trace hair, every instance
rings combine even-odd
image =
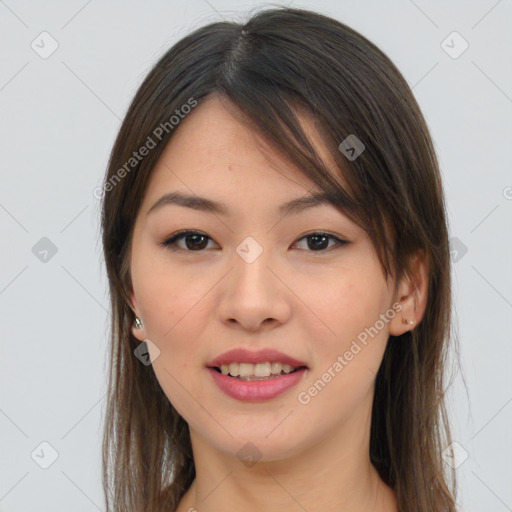
[[[410,275],[412,256],[423,253],[428,263],[428,297],[424,317],[414,329],[399,336],[390,335],[375,382],[370,439],[370,459],[384,482],[395,490],[400,512],[455,512],[455,471],[446,472],[441,453],[451,440],[444,398],[444,373],[450,336],[451,304],[450,261],[446,209],[439,166],[427,125],[409,86],[393,63],[378,47],[350,27],[325,15],[303,9],[273,8],[254,13],[245,23],[221,21],[199,27],[173,45],[148,72],[129,106],[112,149],[104,182],[101,218],[102,239],[112,310],[107,405],[103,438],[103,483],[108,511],[174,511],[196,476],[188,425],[162,391],[151,365],[144,366],[133,354],[140,342],[130,332],[134,317],[130,296],[132,286],[129,266],[133,227],[151,172],[175,130],[168,121],[178,111],[213,94],[226,101],[243,121],[331,197],[332,202],[368,233],[387,279]],[[334,164],[334,171],[320,158],[296,115],[301,112],[311,115]],[[338,147],[349,135],[355,135],[366,147],[356,159],[349,159]],[[133,154],[148,140],[160,139],[144,158],[133,161]]]

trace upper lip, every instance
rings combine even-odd
[[[288,364],[294,367],[307,367],[306,363],[285,354],[275,349],[264,349],[256,351],[252,351],[241,348],[240,348],[227,351],[207,363],[206,366],[211,368],[218,367],[232,363],[250,363],[254,364],[266,362],[278,362],[284,364]]]

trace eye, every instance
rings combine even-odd
[[[197,231],[187,230],[179,231],[161,244],[165,246],[174,251],[180,251],[196,252],[201,250],[205,248],[205,240],[211,239],[206,235],[202,233]],[[185,248],[178,246],[177,242],[182,240],[180,239],[186,239]]]
[[[350,242],[341,239],[333,235],[327,233],[321,232],[316,232],[306,235],[300,239],[297,243],[303,240],[308,240],[307,247],[313,250],[311,252],[320,252],[325,251],[329,243],[329,239],[335,242],[334,246],[341,246],[348,245]]]
[[[206,248],[208,240],[212,240],[210,237],[203,233],[191,230],[184,230],[176,233],[160,244],[174,251],[199,252]],[[304,236],[297,241],[294,245],[303,240],[308,240],[307,247],[313,252],[324,252],[329,246],[329,240],[335,241],[334,246],[343,246],[351,243],[341,239],[333,235],[322,232],[315,232]],[[185,239],[185,247],[179,246],[177,242]]]

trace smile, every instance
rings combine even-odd
[[[243,380],[258,380],[277,377],[277,376],[291,373],[299,368],[287,364],[283,364],[279,362],[267,362],[254,364],[233,362],[229,364],[224,364],[216,368],[220,373]]]
[[[259,402],[272,399],[282,394],[297,385],[302,379],[306,373],[307,367],[293,368],[288,374],[281,370],[278,374],[271,374],[267,376],[231,376],[228,372],[224,373],[218,368],[207,368],[214,382],[223,393],[230,397],[241,401],[252,402]]]

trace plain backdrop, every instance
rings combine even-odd
[[[81,512],[104,509],[100,468],[101,438],[106,388],[105,379],[109,321],[107,286],[99,235],[99,202],[92,193],[102,180],[112,144],[130,100],[152,65],[172,44],[198,26],[221,18],[243,21],[245,14],[271,4],[229,0],[147,1],[57,1],[34,2],[0,1],[0,225],[1,229],[0,276],[0,512]],[[510,153],[512,136],[512,4],[511,0],[451,1],[404,0],[390,1],[324,1],[293,3],[338,18],[377,44],[396,64],[410,84],[428,122],[440,160],[447,201],[454,266],[454,329],[460,340],[463,377],[457,372],[448,394],[454,439],[457,443],[460,511],[503,512],[512,510],[512,240],[512,178]]]

